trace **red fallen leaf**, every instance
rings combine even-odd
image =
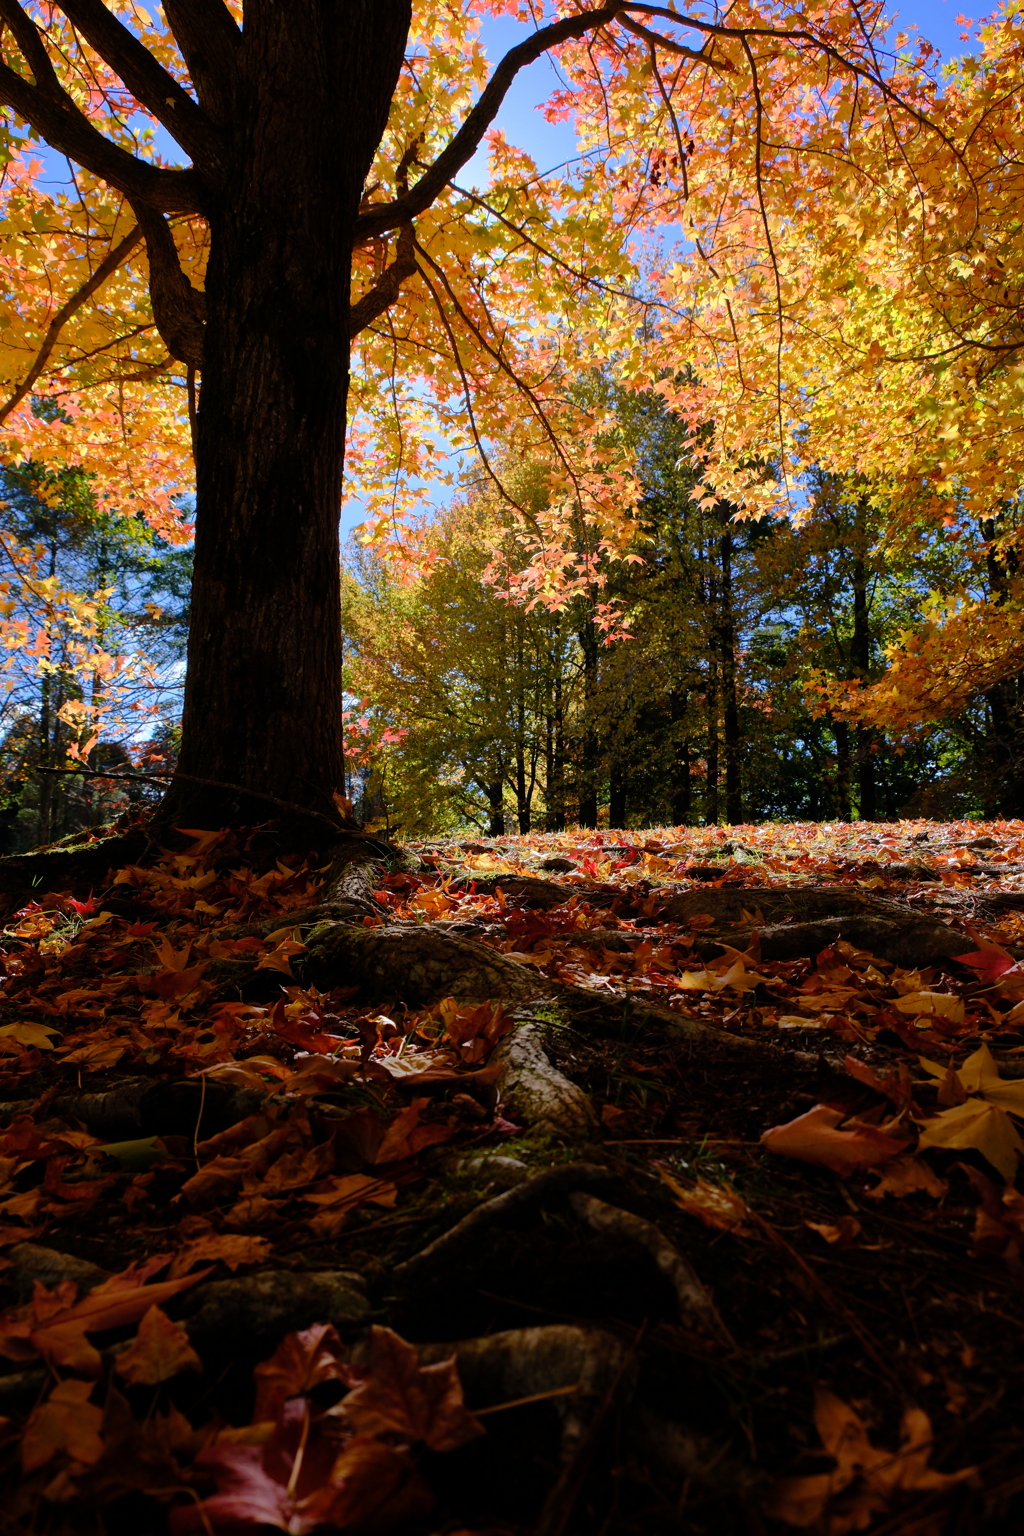
[[[1017,966],[1016,959],[999,945],[980,939],[978,950],[954,957],[957,963],[969,966],[978,973],[979,979],[988,985],[992,985],[1002,976]],[[971,928],[971,936],[979,941],[979,935]]]
[[[20,1115],[14,1119],[9,1127],[0,1137],[0,1155],[11,1157],[16,1155],[29,1160],[47,1156],[59,1144],[52,1138],[41,1134],[31,1117],[27,1115]]]
[[[422,1441],[434,1451],[450,1451],[484,1433],[483,1427],[466,1408],[454,1358],[421,1368],[415,1348],[389,1329],[374,1325],[371,1331],[371,1372],[369,1378],[345,1397],[330,1413],[342,1416],[360,1434],[375,1435],[397,1434],[412,1442]]]
[[[298,1398],[286,1402],[274,1431],[263,1446],[220,1441],[200,1452],[194,1465],[214,1474],[219,1491],[198,1505],[191,1503],[170,1510],[171,1536],[234,1536],[268,1527],[301,1536],[316,1530],[339,1530],[373,1522],[372,1529],[384,1533],[430,1513],[434,1498],[417,1473],[407,1450],[373,1440],[354,1438],[338,1453],[337,1442],[324,1433],[324,1420],[310,1422],[306,1404]]]
[[[910,1079],[906,1064],[901,1062],[899,1076],[891,1075],[884,1077],[875,1072],[871,1066],[848,1054],[844,1061],[844,1068],[848,1074],[880,1094],[898,1103],[905,1097],[909,1098]]]
[[[878,1022],[896,1033],[905,1045],[916,1053],[924,1046],[939,1052],[947,1052],[950,1048],[950,1038],[943,1038],[931,1031],[916,1027],[909,1017],[902,1015],[892,1008],[883,1008],[878,1011],[877,1018]],[[954,1039],[963,1031],[956,1027],[950,1035]],[[929,1023],[935,1025],[935,1019],[929,1017]]]
[[[255,1422],[275,1420],[288,1399],[305,1396],[323,1381],[340,1380],[353,1387],[357,1382],[344,1359],[344,1347],[335,1329],[331,1325],[317,1324],[308,1329],[287,1335],[271,1358],[257,1365],[253,1372],[256,1383],[256,1401],[253,1418]]]
[[[322,1029],[319,1014],[307,1013],[291,1019],[285,1013],[285,999],[279,999],[271,1011],[268,1022],[279,1037],[303,1050],[330,1056],[338,1047],[341,1042],[340,1037],[333,1036]]]
[[[115,1174],[99,1178],[70,1183],[64,1181],[61,1176],[66,1166],[74,1160],[71,1156],[59,1157],[50,1156],[47,1160],[43,1189],[48,1193],[70,1202],[91,1202],[117,1181],[119,1175]]]
[[[790,1122],[771,1128],[762,1135],[761,1142],[770,1151],[828,1168],[842,1177],[895,1156],[907,1147],[907,1139],[899,1140],[873,1127],[855,1123],[848,1129],[838,1129],[846,1117],[844,1112],[820,1104]]]

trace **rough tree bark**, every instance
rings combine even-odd
[[[410,16],[409,0],[340,7],[328,21],[320,5],[249,6],[238,56],[239,88],[228,134],[229,151],[223,188],[209,199],[210,255],[206,280],[206,329],[195,447],[197,483],[196,552],[180,769],[195,776],[247,784],[325,812],[333,812],[332,793],[343,787],[338,511],[341,499],[349,367],[348,271],[363,184],[384,129],[403,57]],[[207,791],[182,782],[171,791],[169,813],[179,817],[230,820],[247,809],[235,803],[213,807]]]

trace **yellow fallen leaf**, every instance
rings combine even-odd
[[[48,1050],[54,1049],[54,1042],[48,1037],[60,1034],[59,1030],[51,1026],[27,1022],[13,1024],[0,1027],[0,1039],[11,1040],[18,1045]]]
[[[998,1066],[987,1045],[984,1044],[967,1058],[954,1075],[966,1093],[974,1093],[1004,1110],[1024,1118],[1024,1079],[1004,1079],[1000,1076]],[[919,1056],[919,1063],[932,1077],[947,1083],[950,1071],[949,1067]]]
[[[827,1536],[845,1536],[852,1531],[866,1530],[875,1514],[883,1512],[898,1491],[940,1491],[977,1476],[973,1467],[946,1474],[928,1466],[933,1439],[930,1421],[924,1411],[913,1407],[906,1409],[901,1423],[900,1448],[895,1454],[872,1446],[866,1426],[853,1409],[828,1390],[819,1387],[815,1394],[815,1422],[823,1447],[836,1463],[831,1471],[779,1480],[767,1505],[767,1514],[802,1529],[817,1524],[828,1511]],[[857,1481],[858,1486],[837,1508],[829,1509],[831,1501]]]
[[[919,1141],[920,1149],[933,1146],[954,1150],[976,1149],[1011,1184],[1016,1176],[1018,1156],[1024,1156],[1024,1145],[1011,1120],[1004,1110],[979,1098],[971,1098],[964,1103],[945,1110],[925,1122]]]
[[[657,1164],[659,1175],[672,1192],[675,1203],[685,1212],[701,1220],[708,1226],[746,1236],[749,1230],[742,1225],[749,1213],[749,1209],[743,1198],[727,1185],[715,1184],[698,1177],[693,1186],[684,1185],[665,1168]]]
[[[965,1018],[965,1007],[963,999],[947,994],[928,991],[914,991],[894,1000],[892,1006],[900,1012],[910,1015],[926,1015],[945,1018],[955,1023],[963,1023]]]

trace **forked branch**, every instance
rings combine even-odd
[[[41,32],[16,0],[0,0],[0,29],[9,29],[24,59],[32,79],[0,61],[0,101],[29,123],[53,149],[79,164],[138,205],[170,213],[199,213],[201,202],[197,177],[191,170],[161,168],[142,161],[97,130],[58,81]]]
[[[238,48],[241,41],[241,32],[222,0],[164,0],[164,11],[197,92],[201,106],[214,124],[221,125],[228,120],[232,100]]]
[[[132,205],[146,242],[150,273],[149,285],[155,324],[170,354],[191,368],[199,370],[203,366],[205,303],[205,296],[192,285],[182,268],[170,226],[162,215],[142,205]]]

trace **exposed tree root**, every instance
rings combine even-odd
[[[458,1259],[473,1246],[484,1230],[565,1195],[567,1191],[612,1182],[615,1175],[600,1165],[579,1162],[566,1164],[535,1175],[516,1187],[484,1202],[445,1233],[395,1269],[391,1278],[402,1287],[420,1283],[428,1276]]]
[[[760,955],[765,960],[783,960],[815,955],[828,946],[843,940],[895,964],[909,968],[923,968],[963,954],[976,947],[972,939],[941,922],[911,915],[894,920],[885,916],[853,915],[767,927],[759,930]],[[705,942],[698,946],[702,953],[709,954],[721,946]]]
[[[285,1335],[318,1322],[329,1323],[345,1335],[369,1322],[370,1308],[362,1278],[349,1270],[307,1272],[265,1270],[256,1275],[204,1283],[183,1294],[178,1308],[191,1342],[203,1359],[215,1367],[219,1361],[241,1357],[258,1359],[272,1353]]]
[[[501,1065],[496,1085],[503,1110],[525,1122],[532,1129],[565,1139],[586,1138],[597,1129],[598,1120],[589,1096],[551,1065],[545,1052],[543,1026],[528,1018],[500,1041],[491,1059]]]
[[[595,1230],[612,1236],[628,1244],[642,1248],[651,1256],[660,1272],[670,1281],[677,1295],[682,1322],[700,1328],[730,1345],[734,1343],[724,1326],[706,1290],[690,1264],[653,1224],[631,1213],[610,1205],[583,1191],[576,1191],[569,1195],[569,1204],[576,1214]]]

